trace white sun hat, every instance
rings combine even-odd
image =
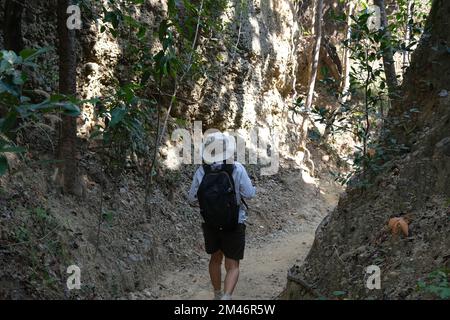
[[[236,148],[236,143],[234,137],[226,133],[219,132],[215,132],[205,136],[203,140],[202,148],[201,152],[204,163],[210,164],[220,162],[227,161],[227,163],[232,163],[234,160],[234,156]]]

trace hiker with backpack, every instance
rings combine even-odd
[[[249,199],[255,196],[255,188],[252,184],[244,166],[240,162],[234,161],[235,145],[234,138],[219,132],[207,136],[202,149],[203,165],[196,170],[188,197],[190,204],[199,204],[202,217],[204,221],[202,225],[206,252],[211,255],[209,265],[209,273],[214,292],[214,299],[230,300],[239,276],[239,261],[243,259],[245,246],[246,214],[244,198]],[[222,291],[221,267],[224,255],[226,273],[224,284],[224,290]]]

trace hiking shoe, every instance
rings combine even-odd
[[[221,300],[221,299],[223,295],[223,294],[222,290],[217,290],[217,291],[215,289],[214,293],[214,297],[213,300]]]
[[[232,300],[231,295],[227,293],[223,294],[220,300]]]

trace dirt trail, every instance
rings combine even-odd
[[[279,201],[273,205],[278,206],[282,203],[282,207],[276,207],[276,212],[282,212],[291,218],[281,229],[264,236],[255,236],[256,232],[251,231],[263,227],[253,224],[247,227],[247,242],[244,258],[241,262],[240,277],[232,299],[274,299],[282,292],[286,283],[287,270],[296,262],[305,258],[313,242],[315,230],[324,216],[335,207],[340,193],[342,189],[330,180],[315,180],[309,177],[299,174],[286,177],[283,182],[291,192],[283,193],[285,197],[284,202]],[[204,254],[204,257],[193,264],[175,271],[169,271],[161,275],[160,280],[154,287],[137,293],[132,293],[129,298],[134,299],[141,299],[200,300],[212,298],[212,291],[208,271],[208,255]],[[260,194],[270,193],[269,189],[259,188]],[[225,275],[225,271],[222,265],[222,279]]]
[[[300,231],[296,233],[282,235],[278,235],[259,246],[255,244],[246,248],[246,254],[245,258],[241,263],[240,278],[232,299],[270,299],[274,298],[282,291],[286,281],[286,274],[287,268],[293,264],[298,258],[303,259],[306,255],[313,240],[313,230],[308,230],[305,232]],[[212,295],[208,272],[206,267],[182,271],[178,274],[168,275],[171,291],[178,291],[183,293],[174,294],[170,292],[164,293],[160,299],[194,299],[198,300],[207,299],[211,299]],[[222,279],[225,274],[224,267],[222,267]]]

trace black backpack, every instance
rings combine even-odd
[[[200,185],[197,193],[197,197],[199,201],[200,209],[201,214],[207,226],[220,230],[232,230],[236,228],[238,224],[239,214],[239,206],[237,202],[235,187],[232,175],[234,168],[234,164],[226,164],[225,161],[214,171],[210,165],[202,164],[205,174]]]

